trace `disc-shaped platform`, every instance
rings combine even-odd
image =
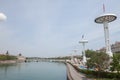
[[[101,23],[101,24],[105,22],[109,22],[108,23],[113,21],[118,17],[114,14],[106,14],[102,15],[99,17],[95,19],[96,24],[97,23]]]
[[[88,43],[88,40],[82,40],[80,41],[78,42],[80,43]]]

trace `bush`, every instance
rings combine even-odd
[[[4,60],[2,61],[7,60],[13,60],[17,59],[16,56],[8,55],[0,55],[0,60]]]
[[[96,71],[86,70],[80,69],[76,66],[73,66],[76,70],[87,75],[88,76],[90,76],[98,78],[108,78],[118,80],[116,79],[120,80],[120,74],[110,72]]]

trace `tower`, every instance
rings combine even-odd
[[[111,51],[110,41],[109,36],[109,30],[108,23],[109,23],[115,20],[117,17],[115,14],[104,14],[100,16],[95,19],[95,22],[101,24],[103,24],[104,30],[105,42],[106,48],[106,52],[111,58],[113,55],[113,53]]]
[[[87,62],[85,52],[85,44],[88,43],[88,40],[85,40],[83,37],[82,35],[82,40],[78,42],[82,44],[83,48],[83,63],[86,63]]]

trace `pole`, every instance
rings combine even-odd
[[[111,58],[113,56],[113,52],[112,54],[111,49],[109,37],[109,33],[108,22],[105,21],[103,24],[104,25],[104,29],[105,41],[106,48],[106,52]]]
[[[86,63],[87,61],[86,60],[85,49],[85,43],[83,43],[83,62]]]

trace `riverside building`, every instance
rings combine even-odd
[[[111,49],[113,53],[120,53],[120,42],[116,41],[115,43],[111,45]],[[105,52],[106,50],[106,48],[104,47],[96,51],[99,52]]]

